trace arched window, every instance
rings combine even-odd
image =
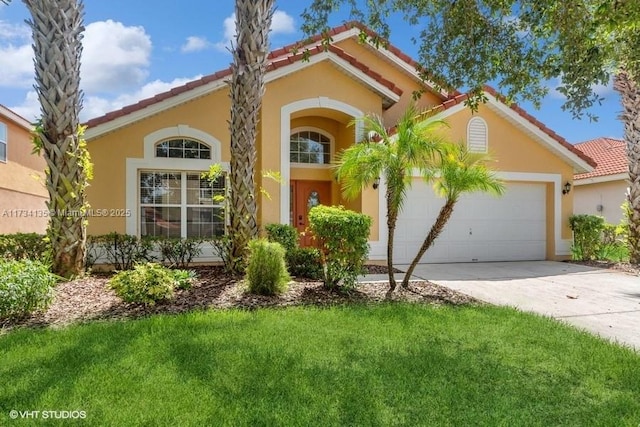
[[[290,163],[310,164],[329,165],[331,161],[331,138],[327,135],[315,130],[303,130],[292,133],[290,139]]]
[[[177,138],[179,139],[171,139],[160,142],[155,145],[155,156],[158,158],[171,158],[194,159],[211,159],[211,148],[207,145],[191,139]]]
[[[469,151],[472,152],[486,153],[488,150],[488,129],[486,121],[479,117],[474,117],[469,120],[467,130],[467,142]]]

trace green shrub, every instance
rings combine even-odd
[[[87,235],[86,246],[85,269],[90,270],[95,264],[99,259],[105,257],[106,252],[103,245],[101,240],[103,236],[97,236]]]
[[[208,241],[211,245],[213,250],[213,254],[221,259],[224,269],[228,273],[233,273],[234,271],[235,261],[232,255],[232,243],[230,235],[224,235],[218,236]]]
[[[627,261],[629,258],[629,252],[627,244],[628,224],[625,227],[624,220],[620,225],[604,224],[603,230],[601,234],[601,241],[596,253],[596,259],[617,262]]]
[[[16,233],[12,234],[0,235],[0,258],[17,260],[26,259],[48,263],[51,261],[51,251],[50,242],[47,236],[34,233]]]
[[[188,266],[192,262],[195,257],[199,256],[202,252],[201,244],[203,240],[199,239],[189,238],[185,239],[177,238],[157,238],[153,240],[161,254],[163,262],[168,264],[170,266],[184,268]]]
[[[153,263],[137,264],[132,270],[120,271],[109,280],[109,285],[116,293],[121,298],[127,302],[153,305],[158,301],[172,298],[174,294],[174,288],[182,286],[179,282],[174,271],[159,264]],[[183,278],[184,273],[178,273],[178,278]]]
[[[290,279],[284,260],[285,252],[284,248],[278,243],[274,242],[270,242],[264,239],[255,239],[249,242],[249,256],[246,271],[246,279],[248,284],[249,292],[264,295],[272,295],[284,292]]]
[[[267,224],[265,228],[267,235],[267,239],[272,242],[276,242],[281,244],[287,253],[297,248],[299,244],[299,235],[296,228],[288,224],[278,224],[274,223],[272,224]]]
[[[50,272],[48,266],[38,261],[34,261],[26,260],[14,260],[0,261],[0,318],[18,318],[48,307],[53,299],[53,288],[59,278]]]
[[[116,270],[129,270],[136,264],[154,260],[151,254],[153,247],[153,240],[150,238],[144,238],[140,239],[135,236],[113,232],[106,235],[92,237],[94,244],[99,245],[99,249],[108,263],[113,264]]]
[[[310,228],[318,242],[323,262],[324,283],[327,288],[334,288],[340,286],[345,289],[352,289],[357,283],[357,276],[363,272],[363,267],[368,255],[369,247],[367,241],[371,224],[371,217],[339,207],[318,205],[310,210],[309,217]]]
[[[173,274],[175,281],[175,287],[178,289],[191,289],[193,282],[196,278],[196,274],[193,270],[173,269]]]
[[[302,277],[317,280],[323,280],[323,271],[322,260],[319,249],[313,248],[295,248],[286,253],[286,261],[288,270],[291,275],[297,277]]]
[[[598,251],[601,245],[601,234],[605,227],[604,218],[600,216],[581,214],[579,215],[572,215],[569,219],[569,223],[574,235],[574,241],[571,249],[574,260],[591,260],[596,259]]]

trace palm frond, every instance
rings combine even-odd
[[[481,191],[499,195],[503,194],[505,190],[503,182],[486,165],[486,161],[489,157],[485,154],[469,152],[466,144],[461,143],[448,146],[444,156],[442,158],[438,170],[438,174],[434,184],[434,189],[439,196],[445,197],[449,200],[457,201],[461,194]]]
[[[384,144],[364,142],[352,146],[338,154],[336,164],[334,167],[334,173],[341,185],[342,192],[345,198],[350,199],[357,197],[363,188],[370,185],[383,174],[389,155],[389,146]]]

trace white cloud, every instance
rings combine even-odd
[[[191,36],[187,38],[186,42],[181,48],[181,52],[186,53],[195,52],[204,50],[210,47],[212,45],[205,37]]]
[[[84,108],[81,113],[81,119],[84,121],[94,117],[100,116],[108,112],[119,109],[125,106],[133,104],[143,99],[149,98],[161,93],[182,85],[194,80],[201,79],[201,74],[190,78],[177,78],[169,82],[158,80],[153,81],[146,84],[133,93],[120,95],[113,99],[97,96],[85,96]]]
[[[274,12],[272,20],[271,31],[270,35],[285,34],[295,33],[296,30],[294,20],[292,16],[283,11],[278,10]],[[215,44],[216,49],[224,52],[228,52],[235,37],[235,12],[231,15],[223,20],[223,39]]]
[[[547,86],[549,89],[549,96],[554,99],[567,100],[566,96],[557,89],[562,85],[561,78],[555,78],[555,79],[547,81]],[[593,92],[601,97],[606,97],[614,92],[613,83],[613,78],[611,78],[607,84],[596,84],[591,87]]]
[[[0,20],[0,39],[8,40],[9,39],[20,39],[23,41],[28,41],[30,37],[31,32],[28,26],[24,24],[15,24]]]
[[[150,98],[160,93],[165,92],[194,80],[200,79],[203,75],[198,75],[190,78],[177,78],[169,82],[158,80],[153,81],[146,84],[136,91],[129,94],[123,94],[111,99],[107,97],[92,95],[86,95],[84,98],[84,106],[81,112],[81,121],[85,121],[94,117],[97,117],[107,113],[135,103],[143,99]],[[12,110],[29,120],[34,121],[40,114],[40,106],[38,97],[35,91],[29,91],[21,104],[9,107]]]
[[[36,118],[40,116],[40,105],[37,93],[34,90],[27,92],[26,96],[24,100],[20,105],[8,107],[13,111],[25,118],[31,122],[35,122]]]
[[[32,58],[33,58],[33,53],[30,41],[30,30],[28,26],[24,24],[15,24],[0,20],[0,68],[2,77],[0,80],[0,86],[6,87],[23,88],[29,88],[33,83],[33,78],[34,70]]]
[[[119,22],[108,20],[91,23],[87,25],[83,40],[82,75],[82,88],[88,92],[100,92],[104,93],[115,92],[135,87],[141,84],[148,75],[152,45],[150,37],[146,34],[145,29],[139,26],[126,26]]]
[[[107,20],[92,23],[86,26],[83,42],[83,51],[81,69],[81,86],[87,92],[96,92],[109,93],[133,88],[142,84],[147,77],[152,44],[143,27],[128,27],[118,22]],[[0,20],[0,68],[2,76],[0,86],[19,88],[29,88],[34,82],[33,52],[31,45],[31,34],[28,26],[8,23]]]
[[[33,80],[34,68],[32,59],[33,55],[32,47],[28,44],[18,46],[10,45],[0,46],[0,68],[2,76],[0,80],[0,86],[11,87],[26,88],[33,84]]]
[[[232,15],[224,19],[223,24],[223,40],[215,44],[216,49],[227,53],[231,46],[231,40],[233,40],[235,36],[235,12]]]
[[[271,27],[272,34],[290,34],[295,33],[296,30],[293,17],[287,14],[286,12],[277,10],[274,14]]]
[[[606,85],[598,84],[593,86],[592,88],[595,93],[602,97],[605,97],[614,92],[613,83],[613,79],[612,77]]]

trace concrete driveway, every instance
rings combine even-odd
[[[598,269],[567,263],[547,261],[529,262],[504,262],[449,264],[422,264],[416,268],[414,276],[451,288],[492,304],[511,306],[527,311],[548,315],[617,342],[640,350],[640,277],[620,272]],[[405,269],[409,266],[399,265],[399,269]]]

